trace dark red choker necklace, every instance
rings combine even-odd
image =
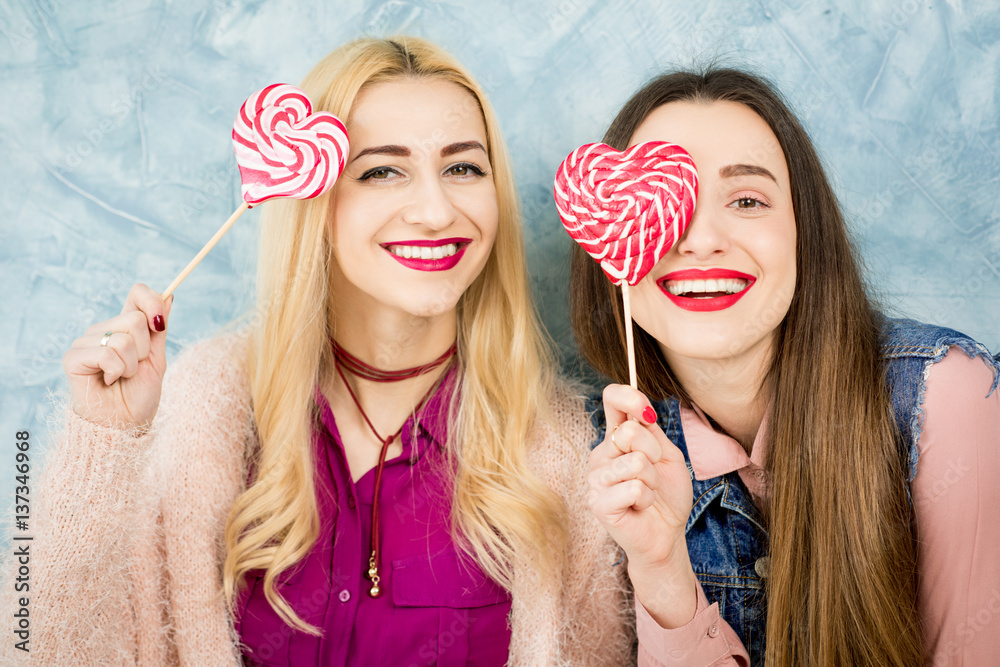
[[[355,376],[377,382],[395,382],[419,376],[428,372],[448,361],[457,351],[457,341],[448,350],[435,360],[426,364],[410,368],[391,371],[386,371],[372,366],[352,355],[341,347],[336,341],[331,338],[333,352],[338,367],[342,367]]]
[[[380,578],[378,573],[380,544],[378,525],[379,496],[384,465],[389,446],[400,434],[405,423],[393,434],[384,439],[376,430],[363,408],[342,368],[360,378],[380,382],[393,382],[411,378],[424,374],[440,366],[451,359],[457,351],[457,343],[453,344],[443,355],[428,364],[398,371],[386,371],[373,367],[350,354],[331,338],[332,346],[336,362],[335,367],[363,419],[381,446],[378,463],[376,468],[373,498],[371,529],[371,550],[368,569],[365,576],[373,582],[368,594],[373,598],[381,596]],[[414,410],[413,415],[419,413],[439,383],[435,383],[428,390]]]

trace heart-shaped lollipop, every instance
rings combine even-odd
[[[231,227],[237,218],[249,208],[274,197],[306,199],[318,196],[330,189],[343,172],[349,152],[349,143],[345,125],[334,115],[327,112],[312,113],[312,105],[303,90],[288,84],[273,84],[256,92],[245,101],[234,123],[232,139],[241,176],[243,202],[162,294],[162,298],[167,298]]]
[[[698,182],[697,172],[693,159],[682,147],[665,142],[655,141],[642,143],[620,152],[602,143],[585,145],[572,152],[562,163],[556,175],[554,191],[556,205],[565,229],[601,266],[605,273],[614,284],[636,285],[670,249],[683,233],[692,217],[697,196]]]
[[[312,106],[306,94],[296,86],[285,84],[273,84],[249,96],[235,120],[232,138],[241,176],[243,198],[252,206],[275,197],[306,199],[320,195],[331,187],[343,171],[349,151],[349,143],[345,126],[335,115],[327,112],[312,113]]]

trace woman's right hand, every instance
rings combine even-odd
[[[604,441],[591,452],[589,481],[591,492],[591,510],[628,556],[628,569],[636,597],[661,626],[670,628],[684,625],[694,616],[697,604],[697,582],[687,553],[686,526],[693,504],[692,482],[683,453],[670,441],[656,423],[656,414],[647,397],[627,385],[608,385],[603,394],[607,430]]]
[[[164,303],[159,293],[142,284],[135,284],[130,291],[120,315],[90,327],[83,337],[76,339],[63,358],[63,366],[69,382],[73,410],[80,416],[93,422],[127,428],[148,426],[157,412],[166,365],[165,349],[166,325],[173,300],[172,296]],[[101,346],[108,332],[113,332]]]

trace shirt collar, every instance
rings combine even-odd
[[[449,410],[453,394],[456,389],[458,375],[457,368],[457,363],[452,363],[439,382],[436,389],[416,416],[416,425],[436,444],[440,447],[444,447],[447,443],[449,419]]]
[[[729,436],[714,429],[701,409],[692,403],[691,407],[680,405],[680,417],[689,458],[696,479],[702,481],[740,470],[749,466],[756,467],[763,467],[767,429],[767,416],[766,412],[754,440],[750,456],[737,441]]]
[[[452,363],[440,380],[433,392],[415,418],[411,416],[406,421],[400,435],[404,446],[404,452],[414,445],[419,448],[420,438],[410,437],[417,434],[414,425],[426,437],[440,447],[445,447],[448,435],[448,421],[450,402],[458,379],[457,364]],[[339,440],[339,432],[336,426],[335,418],[325,397],[317,385],[314,398],[319,409],[322,422],[328,431]]]

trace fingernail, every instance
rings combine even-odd
[[[647,424],[652,424],[656,422],[657,416],[655,412],[652,407],[648,406],[643,409],[642,417]]]
[[[156,331],[160,332],[164,331],[165,327],[164,321],[162,315],[156,315],[153,319],[153,324]]]

